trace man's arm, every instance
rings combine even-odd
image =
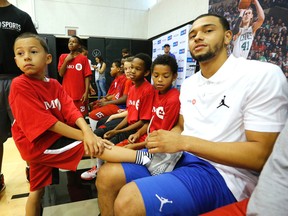
[[[213,142],[195,137],[180,135],[181,127],[181,121],[183,130],[183,116],[180,115],[178,123],[171,131],[158,130],[151,133],[148,139],[147,147],[151,153],[163,152],[168,153],[172,153],[180,151],[185,151],[190,152],[200,157],[225,165],[248,169],[254,170],[260,172],[264,164],[271,152],[275,141],[279,133],[269,133],[250,131],[246,131],[247,142]]]
[[[253,23],[252,28],[253,26],[253,33],[254,35],[259,28],[260,28],[263,23],[265,19],[265,15],[263,10],[258,0],[253,0],[253,4],[255,5],[257,14],[257,20]]]
[[[240,9],[240,12],[239,17],[238,17],[236,22],[232,30],[234,36],[235,35],[236,35],[240,33],[239,30],[240,30],[240,26],[245,10],[241,9]]]

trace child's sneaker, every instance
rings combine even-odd
[[[169,153],[159,153],[153,154],[153,156],[151,162],[146,165],[151,175],[158,175],[165,172],[169,172],[173,170],[176,164],[182,155],[182,152],[179,152],[171,154]]]
[[[4,175],[2,174],[0,174],[0,194],[6,187],[6,186],[4,182]]]
[[[96,173],[97,175],[98,170],[96,166],[94,166],[89,170],[87,171],[82,173],[81,175],[81,179],[86,180],[91,180],[95,178],[96,178]]]

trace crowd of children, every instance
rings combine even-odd
[[[86,81],[91,72],[87,58],[80,53],[80,39],[74,36],[70,38],[68,45],[71,52],[60,57],[59,64],[59,72],[64,78],[68,77],[62,85],[56,80],[45,76],[46,66],[51,63],[52,57],[49,53],[46,42],[39,36],[31,33],[26,33],[19,36],[15,41],[14,49],[16,65],[22,70],[23,74],[13,80],[9,97],[9,101],[15,120],[12,127],[13,137],[17,147],[23,159],[30,162],[30,192],[26,206],[26,215],[39,215],[41,208],[40,202],[44,192],[44,187],[52,183],[53,170],[58,168],[71,170],[75,170],[83,156],[95,157],[112,162],[130,162],[147,166],[149,171],[154,175],[171,170],[179,158],[179,154],[174,158],[173,163],[164,160],[160,163],[156,153],[154,157],[147,151],[137,151],[112,145],[126,139],[133,143],[137,141],[128,137],[140,129],[139,137],[144,134],[143,129],[148,133],[156,129],[171,129],[176,122],[180,106],[178,90],[172,88],[172,83],[177,77],[177,61],[169,56],[159,56],[152,65],[152,73],[154,88],[145,78],[150,72],[152,60],[147,54],[139,53],[128,64],[124,64],[125,76],[120,68],[120,62],[115,61],[111,69],[111,75],[116,77],[113,84],[114,90],[110,96],[115,99],[119,86],[124,89],[134,83],[127,93],[127,108],[125,116],[115,129],[105,133],[103,137],[111,140],[103,139],[94,133],[84,119],[80,104],[86,104],[89,86]],[[72,83],[73,76],[77,76],[81,91],[73,92],[71,87],[76,85]],[[33,111],[34,118],[30,118],[28,110]],[[41,118],[42,125],[36,124]],[[127,82],[126,76],[132,80]],[[99,103],[106,102],[100,99]]]

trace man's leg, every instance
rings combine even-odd
[[[124,171],[121,164],[119,163],[107,163],[102,166],[97,175],[96,184],[97,189],[98,193],[98,203],[100,210],[101,214],[107,216],[113,216],[114,214],[114,208],[113,210],[114,202],[120,189],[126,184],[126,180]]]
[[[120,215],[131,216],[138,215],[136,216],[146,215],[146,212],[144,202],[141,194],[135,182],[130,182],[122,187],[115,201],[114,206],[115,215],[120,216]],[[127,206],[133,206],[133,208],[127,208]],[[130,194],[130,196],[126,195]]]

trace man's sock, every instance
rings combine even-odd
[[[148,152],[140,151],[136,151],[136,158],[135,163],[137,164],[144,165],[150,162],[152,158],[152,154]]]

